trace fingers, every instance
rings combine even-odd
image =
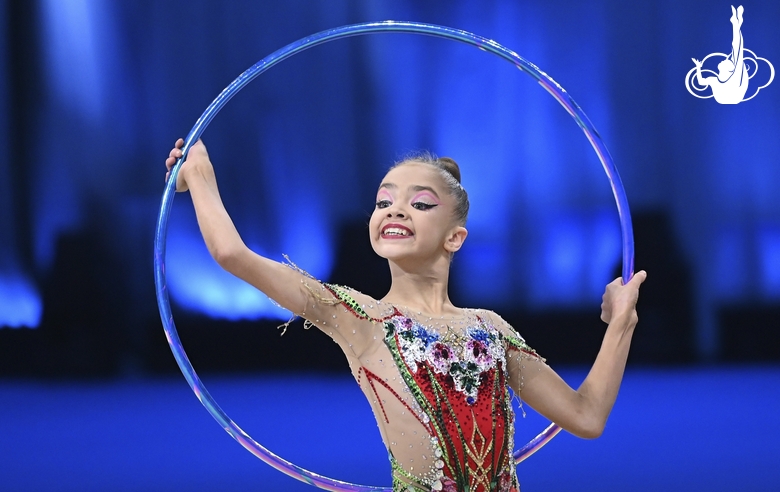
[[[176,159],[180,158],[183,154],[181,148],[176,147],[174,148],[173,148],[169,154],[169,158],[173,158]]]
[[[176,162],[183,156],[182,149],[184,145],[184,139],[180,138],[175,142],[173,149],[170,152],[168,157],[165,162],[166,167],[169,172]]]
[[[646,271],[642,270],[632,275],[632,276],[628,283],[623,283],[623,277],[618,277],[611,282],[607,286],[608,291],[610,287],[621,287],[630,285],[637,288],[646,280],[647,276]]]
[[[632,277],[627,285],[631,284],[637,288],[646,280],[647,276],[647,275],[646,271],[642,270],[642,271],[635,273]]]
[[[610,323],[615,313],[633,312],[635,317],[635,307],[638,300],[640,285],[647,279],[647,273],[643,270],[634,274],[628,283],[624,284],[621,276],[609,283],[602,298],[601,311],[600,319],[606,323]]]
[[[180,138],[174,143],[174,148],[170,151],[169,156],[165,161],[165,165],[167,170],[165,177],[166,184],[171,174],[171,169],[182,155],[182,151],[181,150],[184,144],[184,139]]]

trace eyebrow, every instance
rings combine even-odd
[[[436,198],[440,198],[438,194],[432,187],[419,185],[414,185],[409,187],[409,189],[415,192],[428,191],[432,193]],[[391,189],[397,189],[398,187],[394,183],[384,182],[379,187],[380,190],[384,188]]]

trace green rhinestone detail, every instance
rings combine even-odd
[[[331,291],[339,300],[343,304],[359,318],[372,321],[376,321],[364,311],[357,301],[347,293],[346,287],[334,284],[324,284],[327,289]]]

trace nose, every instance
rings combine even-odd
[[[386,210],[386,216],[389,218],[396,217],[401,218],[405,218],[406,214],[404,213],[404,209],[403,205],[400,201],[396,201],[390,205]]]

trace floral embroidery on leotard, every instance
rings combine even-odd
[[[465,310],[466,315],[452,326],[445,323],[427,323],[392,306],[379,317],[373,317],[351,296],[348,288],[326,284],[321,287],[334,297],[323,302],[340,304],[355,317],[381,326],[384,332],[384,341],[404,386],[400,389],[412,396],[410,400],[395,391],[388,382],[365,367],[356,370],[358,381],[365,375],[367,384],[363,390],[374,393],[370,398],[376,407],[377,418],[392,426],[385,400],[378,394],[378,387],[401,403],[422,425],[430,440],[431,457],[427,467],[401,465],[393,455],[393,442],[387,442],[393,473],[393,490],[421,492],[439,491],[502,492],[519,492],[512,452],[514,445],[514,414],[507,382],[507,351],[517,351],[530,358],[542,360],[519,336],[501,331],[477,311]]]
[[[416,373],[419,365],[427,363],[439,374],[451,376],[456,390],[466,395],[468,404],[472,404],[476,401],[481,374],[499,364],[503,367],[506,363],[504,348],[500,342],[498,332],[490,332],[484,326],[466,328],[465,335],[448,332],[442,335],[423,326],[408,317],[399,316],[394,318],[398,336],[399,346],[405,360],[410,364],[412,372]]]
[[[432,490],[468,490],[478,492],[519,490],[512,460],[514,416],[506,384],[506,347],[500,332],[478,316],[463,331],[449,330],[442,334],[396,311],[392,318],[384,323],[387,344],[403,377],[423,411],[430,416],[434,436],[440,448],[442,460],[442,474],[422,482]]]

